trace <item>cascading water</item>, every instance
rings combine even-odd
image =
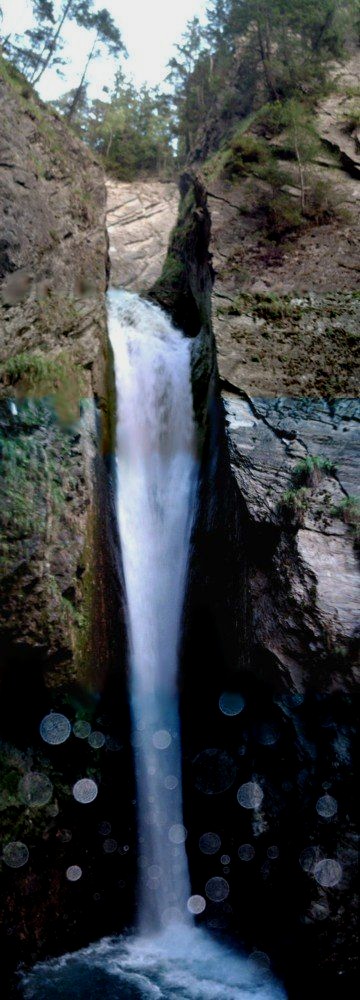
[[[140,881],[139,922],[141,930],[152,931],[177,920],[185,921],[190,891],[182,816],[180,725],[176,693],[178,650],[192,515],[195,500],[197,467],[190,373],[190,342],[177,331],[160,309],[128,293],[116,291],[111,293],[110,334],[113,351],[118,404],[116,453],[117,469],[117,510],[127,597],[131,668],[130,684],[137,786],[138,822],[141,868]]]
[[[190,378],[190,344],[159,309],[131,294],[110,292],[109,324],[114,356],[118,404],[117,427],[117,510],[127,596],[131,675],[130,686],[137,785],[140,883],[138,932],[133,936],[105,939],[79,952],[39,964],[22,977],[22,994],[25,1000],[146,1000],[247,1000],[284,1000],[285,993],[274,981],[265,963],[241,956],[233,949],[220,943],[194,924],[187,906],[190,899],[205,901],[203,897],[191,897],[182,816],[180,731],[177,692],[177,662],[192,516],[195,505],[197,470]]]

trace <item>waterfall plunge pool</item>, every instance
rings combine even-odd
[[[285,993],[274,981],[267,965],[259,959],[242,957],[227,946],[219,943],[201,928],[181,925],[171,925],[163,932],[152,937],[142,937],[105,939],[80,951],[48,962],[40,963],[22,979],[22,995],[25,1000],[112,1000],[206,1000],[285,1000]]]

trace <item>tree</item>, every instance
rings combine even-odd
[[[294,156],[298,167],[299,183],[301,194],[301,209],[304,214],[307,208],[307,176],[309,166],[320,149],[320,140],[316,133],[311,115],[301,102],[293,98],[280,105],[279,123],[284,130],[284,136],[287,140],[290,153]]]
[[[115,56],[122,54],[127,54],[119,31],[107,9],[104,8],[99,11],[88,15],[86,27],[93,29],[95,33],[92,45],[89,51],[78,87],[75,91],[73,99],[68,111],[67,116],[69,120],[73,120],[77,107],[85,88],[86,93],[86,79],[91,62],[102,54],[102,48],[105,46],[110,55]]]
[[[23,36],[15,35],[13,41],[9,35],[2,43],[5,53],[28,78],[32,79],[37,70],[43,51],[50,46],[53,37],[55,21],[54,6],[52,0],[33,0],[33,15],[35,22],[34,27],[26,30]]]
[[[176,45],[177,55],[171,58],[168,65],[170,71],[166,80],[172,85],[174,109],[178,120],[178,128],[179,144],[178,153],[180,160],[186,158],[192,147],[197,132],[202,119],[206,113],[209,105],[211,69],[210,53],[206,43],[206,39],[198,18],[194,18],[188,22],[180,44]]]
[[[168,177],[173,175],[175,157],[173,148],[174,132],[174,122],[170,95],[162,93],[158,88],[151,90],[144,85],[138,92],[132,82],[126,79],[123,68],[119,67],[116,75],[114,87],[109,99],[89,102],[86,95],[86,86],[84,82],[74,108],[74,102],[75,91],[65,94],[56,104],[57,109],[68,117],[70,107],[74,109],[71,119],[72,125],[87,143],[102,157],[107,168],[121,179],[130,180],[137,175],[153,175]]]
[[[47,36],[31,77],[30,82],[34,84],[38,83],[46,69],[54,63],[58,49],[62,47],[61,33],[66,20],[70,17],[76,17],[76,12],[77,6],[76,0],[65,0],[57,23],[53,22],[54,26],[53,30]],[[89,8],[92,4],[92,0],[89,0]],[[82,9],[83,5],[81,2],[80,6]]]

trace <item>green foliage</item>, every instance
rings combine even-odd
[[[348,526],[353,537],[355,548],[360,549],[360,499],[355,496],[348,496],[335,508],[333,508],[333,514],[342,518],[343,522]]]
[[[324,476],[329,475],[333,475],[335,471],[334,463],[328,458],[320,456],[309,456],[297,463],[294,473],[294,478],[299,484],[314,485]]]
[[[34,533],[43,534],[45,530],[45,511],[39,495],[38,469],[42,467],[42,456],[38,447],[31,438],[22,437],[16,440],[0,440],[2,472],[2,488],[5,492],[6,502],[4,507],[2,520],[6,537],[13,539],[26,537]],[[6,552],[3,550],[1,560],[4,569],[6,565]]]
[[[223,162],[223,172],[224,176],[231,180],[241,176],[245,176],[251,174],[257,174],[257,167],[263,168],[268,164],[271,157],[271,153],[265,140],[256,136],[249,134],[236,134],[230,142],[229,148],[225,155]]]
[[[25,90],[29,90],[25,77],[16,66],[16,65],[8,61],[0,52],[0,76],[10,87],[12,89],[21,94]]]
[[[286,491],[282,497],[280,506],[284,512],[296,519],[299,519],[304,514],[308,507],[309,503],[309,490],[303,486],[299,488]]]
[[[269,292],[264,294],[258,292],[254,305],[254,314],[267,320],[281,320],[289,317],[293,319],[295,312],[298,313],[297,307],[292,306],[286,296],[279,297],[276,293]]]
[[[53,399],[57,413],[64,423],[71,423],[79,417],[79,402],[85,390],[85,381],[82,366],[74,365],[67,352],[60,352],[54,356],[46,355],[34,350],[34,352],[23,352],[8,359],[1,372],[2,378],[6,385],[14,387],[18,395],[33,397],[39,399],[49,397]]]
[[[272,194],[262,196],[259,202],[260,207],[264,213],[268,235],[271,239],[278,240],[300,228],[303,223],[302,213],[300,208],[289,195],[280,192],[274,195]]]
[[[238,134],[251,117],[259,115],[258,126],[265,136],[282,136],[283,152],[297,162],[301,195],[301,214],[319,222],[329,219],[329,205],[322,212],[319,191],[311,193],[307,167],[318,149],[319,141],[314,131],[311,113],[318,98],[329,90],[333,60],[341,59],[359,21],[358,0],[286,0],[209,0],[205,25],[196,17],[190,20],[170,62],[166,91],[144,87],[138,91],[119,68],[114,88],[108,99],[89,101],[87,95],[88,67],[101,51],[125,54],[121,36],[107,9],[95,10],[93,0],[62,0],[60,10],[49,0],[32,0],[36,27],[6,41],[5,52],[23,71],[31,83],[36,83],[48,68],[61,69],[64,31],[71,20],[91,32],[91,42],[81,78],[76,87],[57,101],[58,108],[90,146],[103,158],[106,168],[120,179],[130,180],[139,175],[156,174],[166,178],[173,176],[175,165],[183,165],[190,155],[193,161],[207,158],[218,149],[224,133],[232,137],[210,168],[222,172],[231,180],[250,174],[260,177],[275,172],[275,166],[267,160],[265,146],[260,135],[248,135],[241,144]],[[299,213],[279,192],[269,176],[269,181],[277,191],[269,208],[269,230],[278,237],[299,227]],[[356,106],[344,119],[344,126],[352,131],[359,123]]]
[[[72,125],[84,140],[101,156],[108,171],[121,180],[131,180],[138,175],[144,176],[157,174],[165,178],[172,177],[174,168],[173,127],[169,96],[160,93],[159,89],[151,90],[144,85],[138,92],[131,81],[127,80],[119,69],[116,79],[114,89],[108,101],[98,99],[88,103],[85,88],[82,93],[81,98],[77,100],[76,113],[71,115]],[[75,92],[71,91],[56,103],[57,109],[67,117],[74,106]]]
[[[73,21],[79,26],[92,32],[92,43],[86,63],[86,73],[91,60],[101,53],[103,46],[112,55],[126,53],[119,31],[107,9],[94,10],[94,0],[63,0],[60,9],[50,0],[32,0],[32,14],[35,23],[33,27],[6,39],[4,45],[5,54],[26,76],[34,84],[38,83],[46,70],[52,68],[61,73],[60,67],[66,63],[61,54],[64,46],[64,33],[69,21]],[[83,84],[84,73],[79,86]]]
[[[183,266],[180,259],[177,258],[169,252],[166,257],[161,277],[162,282],[175,288],[183,271]]]
[[[275,292],[255,293],[250,293],[244,292],[235,297],[231,305],[219,307],[219,314],[234,315],[252,314],[252,316],[262,318],[269,321],[281,321],[286,319],[290,319],[294,322],[301,317],[301,307],[292,303],[290,295],[286,295],[278,296]]]
[[[315,222],[318,225],[329,223],[334,219],[339,218],[346,218],[346,213],[343,206],[342,200],[338,197],[329,183],[319,178],[314,178],[308,188],[304,210],[304,214],[305,218]]]

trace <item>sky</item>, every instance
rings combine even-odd
[[[130,57],[122,62],[126,73],[138,87],[145,82],[152,86],[163,82],[167,73],[166,64],[174,53],[174,44],[179,41],[189,19],[196,15],[204,19],[207,0],[119,0],[95,0],[94,9],[106,6],[118,26]],[[38,89],[41,97],[46,100],[53,100],[75,86],[79,81],[91,42],[91,34],[77,27],[69,21],[64,37],[67,42],[63,53],[69,60],[69,65],[62,68],[64,75],[61,79],[54,70],[47,71],[40,82]],[[21,33],[31,26],[31,0],[0,0],[4,15],[0,33],[5,36],[10,32]],[[114,74],[114,61],[107,56],[93,63],[89,77],[89,97],[104,97],[103,87],[112,85]]]

